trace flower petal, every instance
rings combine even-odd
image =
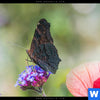
[[[100,77],[100,62],[89,62],[91,63],[86,63],[79,66],[75,68],[67,75],[66,80],[66,85],[70,92],[75,96],[88,96],[88,88],[93,88],[93,83],[96,79]]]

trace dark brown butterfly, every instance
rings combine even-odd
[[[26,51],[30,58],[32,62],[33,62],[40,66],[43,70],[48,71],[49,71],[55,74],[58,68],[58,65],[61,60],[58,55],[57,50],[53,43],[53,40],[50,33],[50,23],[48,23],[45,19],[41,19],[37,25],[37,27],[35,31],[34,36],[32,41],[30,50],[26,50]]]

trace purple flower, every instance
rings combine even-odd
[[[24,70],[20,75],[19,73],[19,77],[15,85],[15,87],[19,85],[22,89],[24,89],[30,87],[41,87],[47,80],[51,73],[52,72],[46,71],[45,71],[38,66],[36,64],[35,66],[31,65],[30,66],[26,66],[26,70]]]

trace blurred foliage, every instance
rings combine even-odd
[[[31,90],[23,91],[18,87],[15,88],[14,85],[15,84],[19,74],[24,70],[27,65],[25,59],[27,59],[26,49],[30,49],[31,42],[34,34],[34,32],[38,22],[41,18],[45,18],[50,24],[51,25],[50,30],[52,36],[60,57],[62,61],[60,62],[59,67],[56,74],[50,76],[47,82],[43,86],[45,91],[48,96],[72,96],[68,90],[66,86],[66,76],[71,69],[81,63],[86,61],[99,60],[100,60],[100,32],[99,34],[100,28],[99,29],[100,24],[100,20],[99,18],[100,14],[99,9],[100,9],[100,5],[98,4],[82,4],[51,4],[0,4],[0,66],[1,64],[0,71],[0,93],[4,96],[41,96]],[[29,62],[30,65],[34,63]]]

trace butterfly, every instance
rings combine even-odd
[[[43,18],[42,20],[41,18],[37,25],[37,29],[36,27],[35,31],[31,44],[30,50],[26,50],[26,51],[32,62],[33,62],[40,66],[43,70],[53,72],[51,73],[55,74],[58,68],[58,65],[61,60],[58,55],[57,49],[56,48],[53,43],[53,38],[51,37],[50,30],[50,23],[48,23],[46,19]]]

